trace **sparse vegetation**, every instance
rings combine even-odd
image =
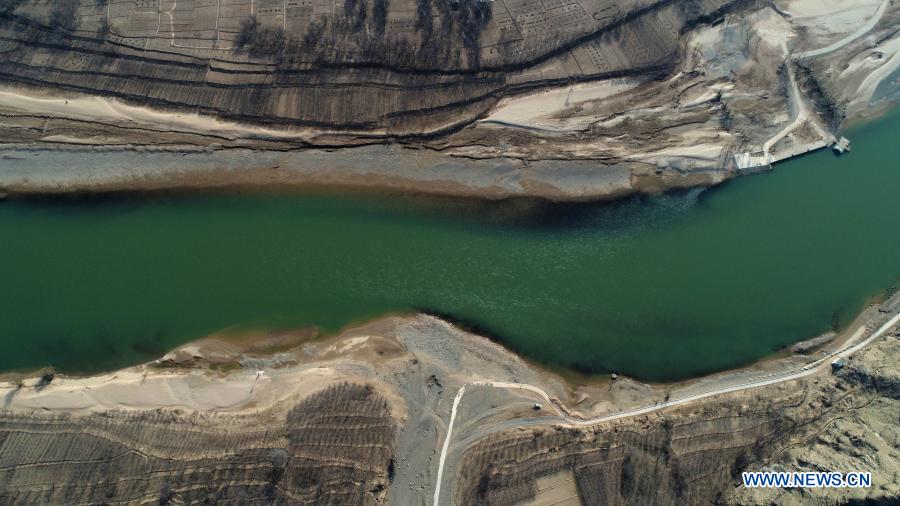
[[[43,371],[41,376],[39,380],[35,386],[36,389],[40,390],[44,388],[50,384],[55,378],[55,368],[49,367]]]
[[[417,9],[416,26],[421,35],[421,39],[420,46],[426,46],[432,37],[434,27],[433,14],[431,0],[417,0]]]
[[[273,57],[281,69],[293,69],[305,64],[377,64],[403,68],[454,68],[464,63],[469,68],[479,68],[481,59],[480,37],[492,18],[492,3],[475,0],[464,0],[450,3],[438,2],[442,31],[439,37],[433,37],[432,3],[428,0],[419,0],[417,7],[417,22],[421,36],[419,40],[412,40],[405,35],[388,33],[386,29],[389,10],[389,0],[373,0],[370,17],[366,0],[346,0],[343,7],[343,15],[334,19],[322,18],[311,20],[303,36],[285,33],[280,27],[263,27],[255,17],[245,19],[236,38],[236,49],[247,51],[254,56]]]
[[[383,37],[384,35],[387,21],[388,9],[388,0],[373,0],[373,13],[372,17],[373,23],[373,31],[377,37]]]
[[[487,27],[493,16],[492,7],[494,3],[477,0],[461,0],[452,4],[456,13],[454,26],[458,27],[458,34],[462,47],[465,49],[470,67],[476,68],[480,66],[480,36],[483,30]]]
[[[256,417],[220,416],[207,412],[184,413],[168,410],[124,412],[110,411],[78,417],[66,415],[2,412],[3,442],[10,447],[32,447],[34,452],[8,452],[3,455],[4,469],[0,470],[0,504],[138,503],[151,500],[158,504],[266,503],[271,504],[374,504],[383,502],[390,471],[397,427],[386,401],[370,386],[346,383],[334,385],[301,400],[280,423],[263,423]],[[48,466],[33,466],[33,455],[39,455]]]
[[[48,26],[54,29],[68,31],[73,31],[77,26],[78,19],[77,14],[78,2],[70,0],[57,0],[48,17]]]
[[[344,7],[344,22],[350,27],[353,32],[359,32],[364,28],[367,15],[367,0],[345,0]]]
[[[759,398],[736,414],[733,407],[711,404],[694,408],[694,411],[668,415],[662,419],[635,419],[625,424],[613,424],[581,429],[556,427],[551,429],[536,428],[495,433],[468,450],[461,463],[456,502],[460,504],[516,503],[534,499],[536,478],[572,470],[582,504],[662,504],[683,502],[710,503],[748,466],[777,453],[782,445],[790,443],[788,436],[804,430],[815,431],[817,417],[829,418],[821,413],[803,411],[806,392],[787,389],[782,397]],[[792,416],[804,416],[805,423],[795,423]]]
[[[23,0],[0,0],[0,17],[4,17],[13,14],[16,9],[25,1]]]
[[[502,97],[590,75],[660,77],[676,65],[683,12],[704,12],[725,4],[725,0],[691,1],[696,6],[653,4],[642,10],[614,7],[601,24],[587,13],[564,14],[546,5],[526,4],[529,22],[511,20],[502,4],[477,0],[342,0],[333,14],[292,8],[287,19],[257,5],[257,18],[236,7],[222,10],[230,26],[217,34],[217,48],[231,47],[235,54],[216,56],[216,61],[249,59],[251,64],[238,72],[205,60],[210,54],[189,49],[211,45],[209,35],[177,27],[174,41],[187,59],[170,62],[165,50],[153,57],[126,52],[143,47],[142,36],[163,27],[152,47],[163,48],[169,43],[168,13],[142,23],[130,23],[124,9],[113,8],[111,25],[103,25],[106,0],[51,1],[41,19],[25,19],[39,10],[29,7],[6,19],[8,42],[24,48],[2,65],[6,81],[70,89],[140,101],[145,105],[184,109],[246,122],[353,131],[377,131],[377,136],[431,136],[459,128],[483,114]],[[666,126],[637,119],[634,125],[626,125],[624,141],[637,143],[644,131]],[[721,122],[727,126],[731,120],[727,113],[734,108],[734,124],[746,122],[738,108],[726,103]],[[574,63],[570,49],[579,47],[578,75],[567,75]],[[621,133],[591,129],[587,138],[607,138]],[[74,6],[83,5],[84,23],[76,26]],[[544,60],[555,70],[532,72]],[[130,74],[127,78],[111,70],[128,67]],[[48,26],[50,9],[55,9],[52,30]],[[20,0],[0,0],[6,9]],[[146,77],[137,91],[134,76]],[[38,135],[21,128],[16,135]],[[149,13],[154,2],[141,0]],[[563,15],[567,24],[554,21]],[[77,38],[68,29],[78,28]]]
[[[100,20],[99,28],[98,27],[95,35],[97,39],[105,39],[109,32],[109,25],[108,21],[105,17]]]

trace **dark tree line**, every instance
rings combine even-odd
[[[386,31],[390,0],[345,0],[341,15],[333,19],[323,17],[310,22],[304,34],[285,33],[280,27],[264,28],[253,16],[244,20],[236,40],[236,46],[257,56],[273,57],[280,68],[292,68],[300,64],[375,63],[407,68],[476,68],[480,66],[480,37],[492,19],[491,3],[478,0],[417,0],[417,29],[419,37],[390,33]],[[435,34],[435,18],[439,23],[441,33]]]
[[[4,16],[3,17],[11,15],[16,9],[20,5],[25,1],[23,0],[0,0],[0,16]]]
[[[451,3],[451,12],[454,12],[454,24],[463,47],[467,53],[470,67],[478,67],[480,63],[480,35],[490,22],[492,18],[492,3],[478,0],[462,0]]]
[[[78,2],[71,0],[57,0],[50,13],[48,19],[48,24],[51,28],[60,29],[67,31],[73,31],[77,26],[78,19],[77,14]]]
[[[77,10],[80,2],[73,0],[56,0],[48,5],[49,9],[46,19],[36,19],[34,20],[51,28],[72,31],[77,27],[78,21]],[[0,17],[8,17],[13,15],[18,7],[25,2],[23,0],[0,0]]]
[[[387,19],[388,7],[388,0],[373,0],[373,25],[375,36],[382,37],[384,36]]]
[[[344,7],[344,16],[346,20],[350,20],[350,25],[353,31],[360,32],[364,27],[367,15],[367,5],[365,0],[345,0]]]
[[[433,11],[431,3],[431,0],[417,0],[417,12],[416,25],[421,34],[423,45],[429,41],[433,33]]]

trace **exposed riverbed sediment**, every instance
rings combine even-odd
[[[676,171],[650,169],[637,163],[624,162],[599,169],[593,161],[553,160],[526,161],[505,157],[478,160],[447,157],[432,152],[398,146],[369,146],[343,149],[339,151],[311,150],[281,152],[240,149],[206,151],[177,146],[160,149],[137,147],[102,149],[87,147],[8,146],[0,150],[0,184],[8,194],[57,194],[87,192],[253,188],[288,191],[319,188],[376,190],[495,199],[523,196],[536,196],[561,201],[611,199],[642,191],[717,184],[730,175],[715,171],[700,171],[685,175]]]

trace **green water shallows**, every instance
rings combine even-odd
[[[900,112],[851,131],[855,151],[841,159],[825,151],[782,164],[774,173],[735,181],[709,191],[627,199],[613,204],[558,205],[311,195],[218,195],[10,201],[0,204],[0,371],[52,365],[63,371],[91,372],[116,368],[154,357],[184,342],[227,327],[278,328],[315,324],[328,331],[385,313],[426,309],[481,328],[525,356],[550,364],[594,372],[619,371],[650,380],[671,380],[738,366],[851,319],[868,298],[898,282],[900,262]]]

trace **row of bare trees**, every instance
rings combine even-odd
[[[345,0],[341,14],[334,18],[324,16],[311,20],[303,34],[285,32],[281,27],[266,27],[253,16],[244,20],[236,40],[236,47],[257,56],[272,57],[280,68],[293,68],[305,64],[379,64],[405,68],[429,69],[438,68],[479,68],[481,60],[480,38],[492,18],[492,3],[479,0],[417,0],[416,34],[393,33],[387,29],[390,0]]]
[[[50,0],[46,5],[46,10],[37,14],[32,11],[16,11],[27,0],[0,0],[0,22],[19,22],[26,25],[31,24],[31,29],[25,28],[26,32],[31,31],[31,36],[35,41],[55,43],[60,43],[66,34],[79,30],[79,18],[78,9],[81,3],[75,0]],[[97,39],[103,39],[108,35],[109,20],[104,16],[99,22],[94,35]],[[94,8],[99,8],[111,0],[94,0]],[[45,29],[40,32],[36,31],[41,27]],[[85,36],[84,29],[80,35]]]

